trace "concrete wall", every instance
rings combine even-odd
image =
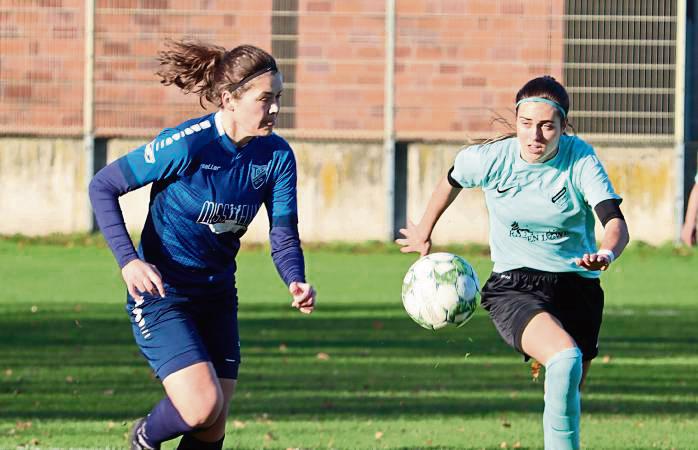
[[[299,167],[299,208],[301,237],[307,241],[350,241],[383,240],[386,233],[385,190],[381,144],[292,141]],[[30,138],[0,138],[0,234],[39,235],[86,231],[88,220],[84,154],[81,140]],[[623,209],[633,238],[656,244],[672,239],[674,227],[674,148],[648,147],[625,148],[596,145],[597,152],[604,163],[618,193],[624,198]],[[408,148],[408,187],[407,214],[413,221],[419,219],[435,185],[451,165],[459,147],[454,144],[430,144],[414,143]],[[435,242],[487,242],[487,217],[482,193],[474,189],[464,191],[439,222],[433,236]],[[121,203],[129,230],[139,231],[146,215],[148,202],[148,187],[123,196]],[[250,228],[245,240],[258,242],[267,240],[268,224],[265,213],[262,209]],[[107,160],[111,161],[144,141],[113,139],[107,145]]]
[[[9,234],[20,233],[28,235],[42,235],[52,233],[66,233],[85,230],[88,226],[87,196],[85,191],[86,177],[84,153],[81,140],[72,139],[24,138],[0,138],[0,234]]]

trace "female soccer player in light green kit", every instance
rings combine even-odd
[[[598,355],[598,336],[601,323],[604,297],[599,281],[600,270],[605,270],[621,253],[629,241],[627,227],[619,206],[621,199],[615,192],[602,165],[590,145],[576,137],[565,135],[570,100],[564,87],[551,77],[545,76],[527,82],[516,96],[516,136],[465,148],[458,153],[453,167],[437,186],[419,223],[401,230],[404,238],[395,240],[404,252],[430,253],[431,233],[438,219],[463,188],[481,187],[484,192],[489,216],[491,257],[494,263],[493,273],[482,290],[482,307],[488,311],[503,340],[527,357],[533,357],[546,366],[545,401],[543,424],[546,450],[579,449],[580,398],[579,391],[593,358]],[[594,211],[605,228],[601,248],[597,250],[594,232]]]
[[[698,214],[698,173],[695,178],[695,182],[690,194],[686,212],[685,220],[681,232],[681,240],[685,245],[692,246],[696,245],[696,222]]]

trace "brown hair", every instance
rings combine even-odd
[[[556,80],[552,76],[546,75],[541,77],[535,78],[527,82],[518,92],[515,99],[515,104],[524,98],[537,97],[544,98],[552,101],[560,105],[565,112],[566,116],[569,112],[569,97],[565,88]],[[562,123],[566,117],[560,117]]]
[[[175,85],[182,89],[185,94],[194,93],[198,95],[201,106],[205,109],[203,99],[219,107],[222,106],[221,92],[227,91],[238,97],[246,91],[245,83],[265,72],[278,73],[275,59],[266,51],[251,45],[240,45],[229,51],[220,46],[189,39],[173,40],[165,41],[166,50],[159,51],[157,59],[162,67],[156,73],[161,79],[163,85]]]
[[[565,88],[554,78],[548,75],[544,75],[533,79],[527,82],[517,93],[515,99],[515,104],[523,99],[533,97],[541,97],[558,103],[563,109],[566,115],[569,113],[569,107],[570,103],[568,94]],[[475,144],[487,144],[496,142],[516,136],[516,132],[512,131],[489,139],[477,140]],[[574,132],[574,128],[566,117],[561,117],[559,111],[557,113],[560,118],[562,124],[567,126],[561,131],[564,135],[568,127]],[[503,124],[514,131],[516,129],[507,120],[500,116],[494,119],[493,122]],[[518,114],[518,107],[516,107],[516,114]]]

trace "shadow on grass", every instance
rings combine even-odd
[[[240,307],[240,323],[243,347],[240,388],[231,408],[235,415],[258,415],[266,412],[277,420],[310,418],[373,417],[436,415],[476,416],[512,412],[542,412],[542,382],[532,382],[529,369],[515,352],[502,343],[486,315],[481,311],[463,328],[429,332],[411,322],[398,305],[385,303],[351,305],[326,303],[323,310],[310,317],[302,316],[284,306],[246,304]],[[14,305],[0,305],[0,417],[9,419],[32,418],[128,419],[145,413],[161,396],[161,389],[134,345],[127,317],[121,306],[94,304],[78,308],[72,304],[39,305],[36,312]],[[634,315],[608,314],[604,321],[601,358],[594,364],[584,403],[585,411],[597,413],[650,414],[698,414],[694,394],[698,389],[695,350],[698,340],[695,330],[698,308],[681,308],[672,316],[652,315],[652,308],[635,308]],[[656,357],[671,358],[663,364],[651,363]]]

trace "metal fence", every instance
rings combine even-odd
[[[646,1],[624,0],[609,2],[591,2],[583,0],[567,0],[565,20],[565,81],[570,94],[573,107],[571,118],[580,132],[611,137],[629,137],[671,141],[674,131],[676,66],[677,12],[676,0],[650,0]]]
[[[581,0],[513,0],[473,1],[426,0],[419,2],[396,2],[394,68],[394,134],[400,140],[465,140],[501,132],[493,118],[513,119],[513,97],[525,80],[546,73],[563,80],[571,93],[573,122],[578,133],[625,139],[670,140],[674,131],[677,13],[676,0],[593,2]],[[94,31],[94,131],[97,136],[148,136],[197,114],[204,114],[195,98],[183,96],[175,87],[161,87],[153,73],[157,69],[155,57],[165,38],[191,36],[230,47],[244,42],[273,51],[286,78],[280,125],[286,134],[312,138],[383,139],[386,53],[385,3],[368,0],[270,0],[218,0],[206,3],[196,0],[95,0]],[[55,135],[79,135],[83,134],[86,51],[85,0],[0,0],[0,134]]]

